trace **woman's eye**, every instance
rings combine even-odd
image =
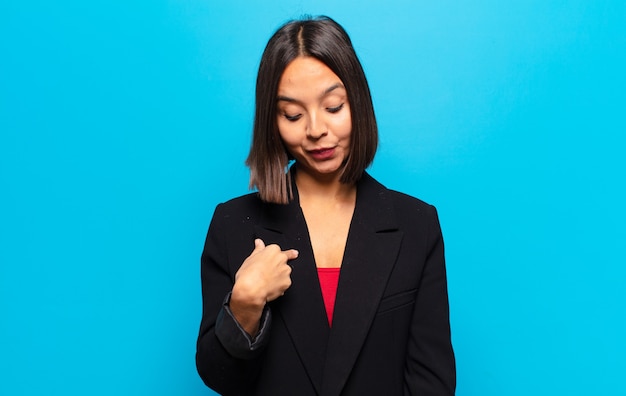
[[[335,107],[331,107],[327,108],[327,111],[334,114],[338,112],[343,108],[344,104],[343,103],[338,106]]]
[[[300,114],[291,115],[284,113],[284,117],[289,121],[294,122],[300,119],[302,115]]]

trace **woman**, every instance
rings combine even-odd
[[[255,120],[252,147],[246,164],[251,168],[251,185],[259,191],[217,206],[209,229],[202,258],[203,314],[196,354],[198,372],[207,385],[223,395],[453,395],[455,388],[455,362],[451,344],[443,243],[435,208],[417,199],[385,188],[364,171],[372,161],[377,147],[377,127],[367,81],[349,38],[343,28],[327,17],[288,22],[271,37],[262,57],[257,79]],[[286,171],[290,161],[296,162]]]

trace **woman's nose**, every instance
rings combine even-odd
[[[312,139],[318,139],[327,134],[327,128],[322,116],[315,114],[311,114],[309,122],[307,129],[307,136]]]

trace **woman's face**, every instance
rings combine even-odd
[[[343,166],[349,154],[352,124],[350,108],[346,90],[342,82],[336,74],[322,62],[312,57],[298,57],[289,64],[281,77],[278,88],[277,123],[280,135],[288,151],[296,160],[299,166],[297,170],[307,172],[318,178],[326,178],[340,175]]]

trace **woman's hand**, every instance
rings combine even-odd
[[[298,251],[293,249],[282,251],[278,245],[273,244],[266,246],[261,239],[256,239],[254,249],[244,262],[235,275],[235,283],[233,287],[230,303],[230,308],[235,318],[248,334],[255,336],[258,331],[259,323],[266,302],[272,301],[281,296],[291,285],[291,267],[286,263],[298,257]]]

